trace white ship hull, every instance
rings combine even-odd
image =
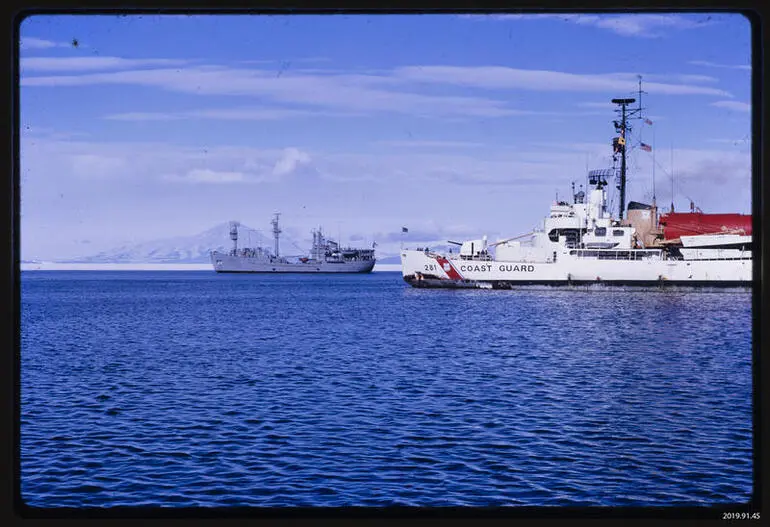
[[[636,260],[605,260],[573,257],[567,254],[562,255],[554,262],[524,262],[489,260],[466,260],[458,258],[447,258],[437,254],[414,250],[403,250],[401,254],[403,279],[414,287],[456,287],[511,288],[521,286],[559,286],[599,284],[648,287],[652,285],[751,287],[752,263],[751,259],[735,260],[697,260],[693,261],[656,259]]]
[[[310,261],[306,263],[267,262],[261,258],[254,258],[224,254],[216,251],[211,253],[211,261],[215,271],[219,273],[366,273],[371,272],[375,264],[375,260],[368,260],[341,262],[332,262]]]

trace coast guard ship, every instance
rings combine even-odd
[[[650,205],[631,201],[624,216],[626,177],[626,138],[630,118],[641,118],[641,83],[638,108],[628,109],[637,99],[614,99],[620,119],[613,122],[618,136],[613,139],[613,167],[590,171],[587,176],[587,192],[573,188],[572,202],[555,201],[541,228],[522,236],[489,243],[487,237],[463,242],[448,242],[459,246],[459,252],[442,254],[427,250],[401,250],[402,274],[405,281],[415,287],[473,287],[494,289],[533,286],[585,285],[592,284],[635,286],[654,286],[665,285],[750,287],[752,278],[752,215],[734,214],[704,214],[692,204],[689,213],[674,212],[672,203],[670,212],[659,215],[654,196]],[[617,179],[620,198],[618,217],[613,217],[607,207],[607,186],[612,177]],[[650,147],[640,142],[642,149],[649,151]]]

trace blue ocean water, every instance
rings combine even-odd
[[[707,505],[748,501],[752,490],[751,369],[751,294],[662,291],[542,291],[426,290],[407,287],[397,273],[332,276],[219,275],[209,272],[30,272],[22,273],[21,398],[21,489],[23,502],[34,507],[187,506],[510,506],[610,506]]]

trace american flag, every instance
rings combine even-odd
[[[651,125],[654,123],[651,120],[646,118],[644,121],[647,125]]]
[[[408,228],[404,227],[403,226],[401,231],[402,233],[406,233],[408,232]]]
[[[650,152],[651,152],[652,149],[651,146],[644,143],[640,143],[640,148],[645,151]]]

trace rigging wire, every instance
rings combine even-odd
[[[671,179],[672,185],[672,201],[674,196],[675,188],[673,174],[673,144],[672,149],[671,155],[672,159],[671,164],[671,171],[668,170],[663,166],[656,160],[654,154],[652,157],[653,179],[653,187],[654,185],[654,171],[656,167],[662,171],[665,176]],[[681,194],[681,185],[677,184],[676,188]],[[636,150],[636,147],[634,146],[631,151]],[[654,190],[653,193],[654,196]]]
[[[241,225],[240,228],[241,228],[247,231],[247,235],[249,238],[249,243],[251,246],[251,241],[250,234],[253,233],[257,234],[258,239],[256,247],[265,248],[263,238],[263,232],[259,229],[255,229]],[[303,256],[307,251],[301,247],[297,245],[298,244],[289,237],[285,236],[282,238],[285,242],[287,241],[296,249],[302,254],[298,255],[286,255],[289,257]]]

